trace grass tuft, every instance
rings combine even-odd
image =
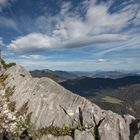
[[[1,84],[5,82],[4,81],[8,78],[8,75],[4,74],[1,74],[3,75],[0,75],[0,82]]]
[[[57,127],[52,125],[49,126],[44,128],[43,128],[39,130],[37,131],[39,131],[39,135],[42,136],[43,135],[47,135],[51,134],[51,135],[59,137],[57,136],[67,136],[65,135],[73,136],[74,130],[67,125],[63,125],[65,126],[62,128]]]
[[[14,88],[8,87],[5,91],[5,96],[9,102],[9,97],[13,95],[14,94],[15,86],[12,87]]]

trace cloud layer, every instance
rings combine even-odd
[[[98,43],[102,43],[118,41],[124,41],[128,39],[128,37],[124,35],[105,34],[104,35],[92,36],[86,36],[73,39],[71,39],[61,42],[62,41],[55,39],[57,38],[50,37],[46,35],[38,33],[33,33],[26,36],[20,37],[15,40],[11,42],[11,44],[7,46],[10,51],[17,53],[24,53],[37,52],[46,51],[52,49],[75,48],[82,47],[93,44]]]
[[[5,57],[13,57],[13,60],[22,63],[29,68],[32,64],[34,68],[36,67],[40,67],[43,65],[47,65],[54,69],[59,69],[59,67],[66,69],[73,69],[77,67],[81,70],[83,66],[87,66],[84,68],[94,69],[95,68],[106,69],[112,68],[114,69],[122,67],[129,68],[138,68],[139,58],[133,58],[136,53],[131,54],[127,52],[127,50],[137,52],[140,48],[140,42],[139,38],[140,34],[140,10],[139,1],[137,2],[132,0],[123,2],[118,4],[114,0],[110,0],[106,2],[94,0],[84,0],[83,2],[79,2],[76,6],[72,3],[76,0],[72,0],[71,2],[64,2],[60,4],[58,12],[54,13],[44,10],[49,8],[44,4],[41,8],[43,12],[38,9],[31,4],[33,9],[27,9],[35,12],[32,14],[24,11],[25,6],[20,7],[24,12],[20,15],[20,12],[16,14],[15,9],[11,11],[11,16],[1,14],[0,19],[0,25],[1,29],[12,32],[12,39],[8,44],[6,48],[11,52],[11,56],[9,54]],[[7,4],[8,6],[10,1],[12,2],[14,0],[0,0],[0,7],[5,8]],[[4,44],[1,37],[0,39],[0,44]],[[76,48],[69,51],[68,48]],[[58,56],[61,54],[62,58]],[[128,58],[129,55],[131,58]],[[19,15],[19,17],[15,15]]]
[[[134,19],[137,21],[130,21],[132,20],[134,16],[139,17],[137,13],[138,5],[134,3],[134,4],[129,5],[129,4],[124,7],[120,8],[120,10],[116,12],[112,13],[109,12],[109,8],[110,8],[112,4],[112,0],[106,3],[97,4],[95,0],[90,0],[92,1],[85,1],[82,3],[82,7],[85,11],[84,15],[79,14],[78,9],[79,7],[73,12],[70,11],[71,6],[71,2],[63,4],[60,11],[57,15],[53,16],[40,16],[38,17],[33,25],[34,27],[39,28],[46,30],[46,33],[31,33],[24,36],[19,37],[14,40],[13,39],[9,45],[8,44],[8,49],[11,51],[19,53],[24,53],[41,51],[45,51],[49,49],[70,48],[82,47],[85,46],[97,43],[111,42],[116,41],[123,41],[127,40],[127,37],[123,35],[117,35],[120,31],[128,27],[131,23],[132,22],[134,22],[138,24],[137,18]],[[97,36],[94,35],[99,35]]]

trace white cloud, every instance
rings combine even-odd
[[[69,2],[67,2],[63,4],[61,8],[60,14],[61,16],[65,16],[69,11],[71,7],[71,3]]]
[[[128,40],[129,37],[125,35],[113,34],[104,34],[100,35],[90,36],[81,37],[73,39],[67,41],[62,43],[63,44],[59,44],[61,45],[60,48],[75,48],[82,47],[94,44],[101,43],[113,42],[124,41]]]
[[[33,33],[22,37],[18,37],[17,39],[12,41],[11,44],[10,44],[7,46],[9,50],[14,51],[12,52],[24,53],[41,51],[51,48],[51,44],[54,42],[55,42],[57,41],[53,38],[49,37],[49,36],[38,33]]]
[[[55,34],[56,32],[56,36],[63,36],[64,34],[64,38],[73,38],[82,36],[99,34],[111,32],[109,33],[115,33],[120,31],[124,28],[125,28],[131,23],[130,21],[135,15],[137,11],[138,7],[138,5],[137,4],[133,4],[126,6],[118,11],[113,13],[109,13],[110,3],[104,3],[99,5],[95,4],[95,1],[91,1],[86,7],[87,10],[84,16],[86,16],[84,18],[82,17],[77,13],[68,13],[64,15],[63,13],[63,16],[59,15],[61,20],[57,23],[56,28],[53,33]],[[65,35],[64,33],[65,31]]]
[[[18,57],[20,58],[30,60],[35,60],[37,61],[40,60],[38,61],[43,60],[47,60],[47,57],[46,56],[38,55],[22,55]]]
[[[15,40],[14,40],[7,46],[10,51],[18,53],[26,53],[42,51],[46,51],[52,49],[70,48],[84,47],[85,46],[97,43],[113,42],[116,41],[124,41],[128,39],[128,37],[124,35],[119,35],[107,34],[96,36],[88,36],[72,39],[61,42],[61,40],[59,40],[53,37],[50,37],[46,35],[38,33],[33,33],[22,37],[20,37]]]
[[[96,61],[98,62],[106,62],[108,60],[104,59],[101,58]]]
[[[97,43],[100,43],[116,41],[123,41],[127,40],[127,37],[123,35],[116,35],[119,33],[124,29],[128,27],[132,22],[132,18],[134,18],[138,8],[138,4],[129,4],[124,7],[122,6],[119,11],[112,13],[109,12],[109,9],[113,1],[105,2],[107,3],[96,4],[96,0],[92,0],[87,2],[83,2],[83,6],[85,11],[84,17],[83,15],[82,17],[78,11],[78,7],[76,10],[70,11],[71,5],[70,3],[65,3],[62,7],[60,13],[54,16],[41,16],[37,18],[33,25],[31,24],[29,25],[35,27],[40,31],[44,33],[40,34],[42,33],[31,33],[27,35],[21,37],[15,38],[17,39],[10,41],[12,42],[8,45],[8,49],[14,52],[23,53],[42,51],[45,51],[49,49],[70,48],[81,47]],[[27,29],[33,29],[28,27]]]
[[[135,33],[135,30],[133,33],[133,31],[128,33],[127,32],[128,36],[131,36],[132,34],[133,37],[124,42],[119,43],[117,42],[113,44],[107,44],[108,48],[104,49],[106,50],[102,50],[94,55],[98,56],[101,56],[111,54],[113,52],[115,52],[124,51],[124,54],[127,49],[131,50],[140,49],[140,42],[139,35],[140,35],[139,33]],[[99,47],[104,47],[101,45],[101,44],[97,46]]]

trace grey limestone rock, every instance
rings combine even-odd
[[[37,140],[74,140],[69,136],[65,136],[61,137],[63,136],[57,137],[56,137],[52,135],[47,135],[49,136],[43,136]]]
[[[90,132],[83,131],[75,130],[74,139],[75,140],[95,140],[95,139],[92,133]]]
[[[24,104],[28,102],[28,113],[32,112],[31,121],[38,129],[52,125],[63,128],[66,123],[70,128],[76,129],[75,130],[74,140],[95,140],[92,134],[84,131],[96,128],[96,131],[100,137],[100,140],[130,140],[130,124],[135,118],[127,115],[124,117],[110,111],[106,111],[99,108],[98,106],[82,97],[79,96],[67,90],[52,80],[48,78],[32,78],[29,72],[22,67],[17,65],[8,69],[4,74],[9,75],[5,82],[6,86],[5,89],[9,87],[15,87],[15,91],[10,100],[16,102],[16,110],[19,110]],[[69,137],[53,138],[53,136],[44,137],[42,140],[52,140],[50,139],[57,140],[70,140],[73,138]],[[78,131],[79,123],[84,128],[83,132]],[[139,136],[137,134],[135,140],[138,140]]]

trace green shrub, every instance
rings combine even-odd
[[[62,129],[58,127],[51,125],[50,126],[43,128],[40,130],[41,135],[46,135],[51,134],[55,136],[61,136],[62,134]]]
[[[14,88],[8,87],[5,91],[5,96],[7,99],[8,101],[9,99],[9,97],[13,95],[15,88],[15,86],[12,87]]]
[[[1,63],[5,70],[6,69],[7,69],[11,67],[16,65],[16,63],[12,63],[14,62],[6,64],[6,62],[2,59],[1,58]]]
[[[67,135],[72,136],[74,132],[74,130],[67,125],[65,124],[63,128],[63,135]]]
[[[0,83],[2,84],[8,77],[9,76],[5,74],[1,74],[3,75],[0,75]]]
[[[50,126],[43,128],[39,130],[38,131],[38,132],[40,136],[44,135],[48,135],[51,134],[51,135],[59,137],[57,136],[66,136],[67,135],[72,136],[74,132],[74,130],[68,126],[66,125],[65,124],[63,128],[60,128],[56,126],[50,125]]]
[[[18,124],[19,125],[17,125],[20,130],[24,130],[23,129],[27,131],[30,136],[34,137],[38,134],[35,133],[37,132],[35,126],[34,127],[33,123],[29,122],[28,123],[25,121],[20,120]]]
[[[7,63],[6,68],[9,68],[16,65],[17,64],[13,62],[8,64]]]
[[[30,118],[32,113],[30,113],[24,118],[20,118],[20,119],[17,123],[17,131],[23,130],[21,131],[26,131],[29,135],[30,136],[34,138],[38,135],[37,134],[36,128],[32,122],[31,123]]]

